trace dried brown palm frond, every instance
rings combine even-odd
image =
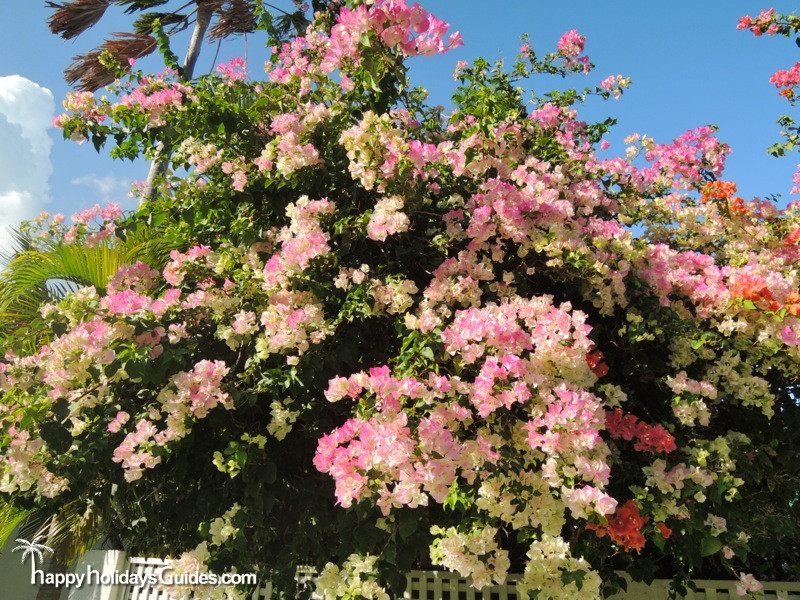
[[[113,33],[112,38],[88,53],[74,57],[73,62],[65,71],[65,78],[68,83],[83,91],[94,91],[114,81],[114,73],[108,70],[101,62],[101,56],[108,51],[119,65],[126,65],[129,58],[139,58],[153,52],[157,46],[156,39],[152,36],[127,33]]]
[[[188,15],[171,12],[149,12],[139,16],[134,23],[133,28],[135,33],[139,35],[146,35],[154,32],[156,21],[163,27],[177,24],[177,27],[169,27],[169,36],[188,28]]]
[[[99,21],[110,4],[112,0],[74,0],[70,2],[59,3],[50,1],[46,2],[47,7],[56,10],[47,21],[51,32],[60,36],[65,39],[70,39],[74,38],[93,26]]]
[[[257,21],[255,13],[255,1],[251,0],[224,0],[216,10],[219,16],[218,20],[214,26],[209,30],[208,38],[213,41],[226,38],[232,35],[248,33],[254,31],[257,25]]]

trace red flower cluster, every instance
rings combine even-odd
[[[654,525],[664,539],[668,539],[673,533],[671,529],[664,523],[657,523]]]
[[[746,300],[750,300],[756,303],[763,300],[771,311],[775,311],[779,310],[781,306],[779,302],[775,301],[774,296],[763,278],[743,278],[731,287],[731,295]]]
[[[629,500],[625,505],[618,507],[613,515],[608,518],[608,525],[588,523],[586,527],[590,530],[595,530],[597,537],[602,538],[607,534],[616,543],[624,547],[625,551],[629,552],[633,549],[639,553],[646,541],[644,536],[641,532],[641,528],[649,521],[649,517],[644,517],[640,514],[638,505],[633,500]]]
[[[783,241],[785,245],[790,246],[796,244],[800,241],[800,227],[796,227],[793,231],[786,235]]]
[[[786,308],[789,313],[796,317],[800,316],[800,294],[796,291],[792,291],[787,295],[786,302],[783,307]]]
[[[598,350],[594,350],[586,353],[585,360],[594,374],[599,378],[604,376],[608,373],[609,369],[608,365],[604,361],[604,356],[602,352]]]
[[[702,202],[708,202],[713,199],[726,200],[736,193],[737,187],[734,182],[719,181],[715,181],[706,184],[702,191]]]
[[[720,181],[714,181],[707,184],[703,187],[701,201],[705,203],[715,200],[726,201],[728,204],[728,208],[731,214],[738,214],[743,215],[750,212],[745,203],[744,199],[738,196],[733,197],[737,190],[737,186],[734,182]]]
[[[710,202],[713,200],[722,200],[728,203],[728,210],[735,215],[745,215],[751,211],[745,204],[744,199],[740,196],[731,197],[736,193],[736,184],[731,181],[713,181],[703,186],[701,202]]]
[[[606,411],[606,428],[613,438],[621,438],[627,441],[636,440],[634,448],[639,451],[662,452],[670,452],[676,449],[674,438],[662,425],[651,426],[639,420],[632,414],[624,414],[622,410],[618,408],[613,411]]]

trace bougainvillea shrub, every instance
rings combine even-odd
[[[70,244],[90,244],[152,225],[176,245],[166,265],[126,264],[103,289],[83,288],[41,311],[48,342],[32,355],[8,348],[0,367],[3,411],[0,420],[0,490],[24,506],[75,507],[101,515],[102,530],[131,552],[180,557],[180,569],[257,571],[290,597],[296,565],[315,565],[325,598],[381,598],[404,585],[403,571],[434,566],[458,572],[480,588],[521,572],[520,591],[536,598],[596,598],[618,585],[620,568],[638,580],[708,576],[738,578],[742,593],[759,590],[758,578],[795,578],[798,553],[798,407],[795,391],[800,371],[800,205],[739,197],[723,171],[729,150],[712,127],[700,126],[664,143],[632,134],[622,156],[611,155],[602,139],[611,123],[582,122],[578,108],[586,96],[618,97],[630,82],[621,75],[596,75],[578,31],[566,32],[551,53],[537,53],[526,39],[510,69],[482,60],[458,64],[452,110],[428,106],[406,77],[406,62],[446,52],[462,43],[459,33],[417,4],[389,0],[348,3],[318,14],[306,34],[273,48],[264,81],[248,81],[241,59],[221,66],[217,74],[186,83],[171,69],[151,77],[134,71],[111,88],[111,97],[72,93],[56,123],[73,139],[112,144],[111,154],[126,159],[169,152],[170,168],[134,215],[98,209],[41,223],[43,234]],[[533,75],[583,76],[586,88],[550,91],[518,87]],[[244,590],[201,589],[213,597],[243,597]]]

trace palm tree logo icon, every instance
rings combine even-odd
[[[39,562],[44,562],[44,557],[41,551],[46,551],[52,554],[54,552],[52,548],[38,541],[43,537],[43,535],[39,535],[30,541],[20,538],[14,540],[21,545],[19,545],[12,549],[12,553],[19,550],[23,550],[21,561],[24,565],[25,558],[29,555],[31,556],[31,573],[33,579],[36,562],[36,557],[38,557]]]

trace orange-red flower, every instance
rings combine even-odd
[[[737,196],[730,200],[729,201],[729,209],[732,214],[738,214],[742,215],[750,213],[747,207],[743,198]]]
[[[655,526],[658,530],[663,538],[668,539],[672,534],[672,530],[664,523],[656,523]]]
[[[640,529],[649,521],[649,517],[644,517],[640,514],[638,505],[633,500],[629,500],[625,505],[618,507],[613,515],[609,517],[607,526],[602,524],[597,525],[590,523],[585,527],[596,532],[597,537],[601,538],[608,534],[613,541],[622,546],[627,553],[635,549],[639,554],[644,545],[646,540]]]
[[[599,378],[604,376],[608,373],[609,369],[608,365],[604,361],[604,356],[602,352],[597,349],[586,354],[585,360],[594,374]]]
[[[800,226],[788,234],[786,236],[783,241],[787,246],[796,244],[800,239]]]
[[[718,181],[714,181],[706,184],[702,190],[702,196],[701,200],[704,202],[708,202],[713,199],[726,200],[736,193],[737,187],[734,182]]]

